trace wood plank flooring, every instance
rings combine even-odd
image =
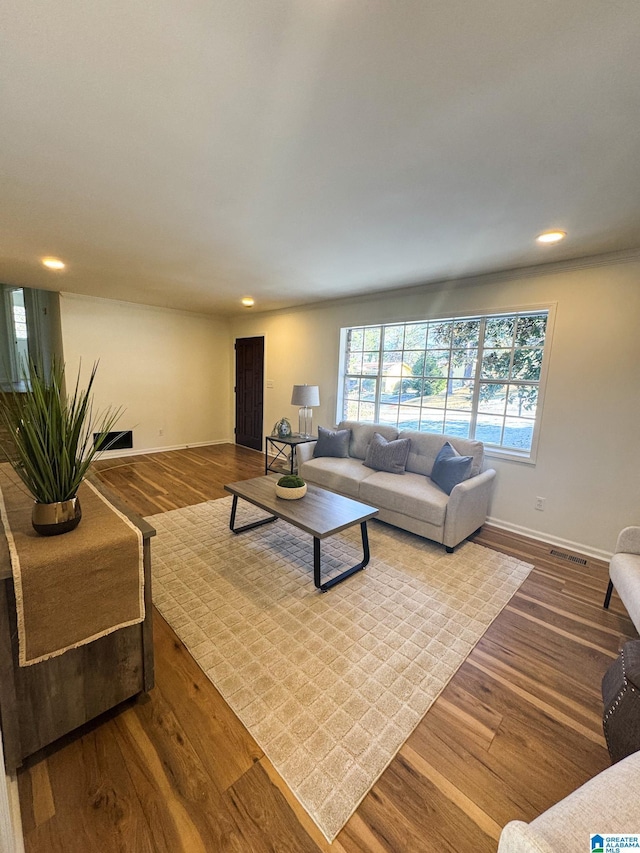
[[[225,851],[232,853],[319,853],[495,852],[501,827],[511,818],[529,820],[610,764],[602,735],[600,681],[622,643],[636,633],[615,593],[608,613],[601,606],[607,582],[606,565],[588,559],[586,567],[551,555],[545,545],[486,527],[475,540],[536,564],[533,572],[479,643],[331,846],[322,837],[259,748],[162,618],[155,613],[156,687],[28,760],[18,775],[27,853],[189,853]],[[100,479],[143,516],[224,496],[223,483],[261,475],[264,464],[262,455],[230,444],[103,461],[96,466]]]

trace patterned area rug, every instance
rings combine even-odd
[[[531,571],[531,566],[473,543],[462,543],[451,556],[439,545],[375,521],[369,525],[372,560],[367,568],[324,594],[313,587],[313,538],[282,521],[236,535],[228,531],[231,497],[149,517],[158,534],[152,543],[154,603],[258,743],[327,839],[331,842],[488,627]],[[322,542],[323,579],[362,559],[358,526]],[[237,523],[242,524],[265,514],[240,500]]]

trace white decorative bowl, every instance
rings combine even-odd
[[[307,484],[305,483],[304,485],[294,488],[283,487],[277,484],[275,485],[276,495],[279,497],[286,500],[293,500],[302,498],[307,493]]]

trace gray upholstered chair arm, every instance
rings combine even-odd
[[[640,555],[640,527],[636,526],[630,526],[625,528],[619,533],[615,550],[616,553],[628,553]]]
[[[307,442],[296,446],[296,455],[299,468],[303,463],[308,461],[313,458],[313,454],[317,441]]]

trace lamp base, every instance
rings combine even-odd
[[[299,408],[299,433],[302,437],[309,438],[312,434],[312,408],[306,406]]]

